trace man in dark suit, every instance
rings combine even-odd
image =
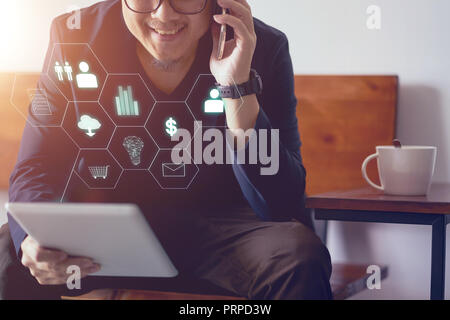
[[[113,0],[99,3],[81,11],[81,30],[69,30],[66,25],[67,15],[56,18],[52,26],[50,44],[39,86],[47,95],[51,108],[51,118],[30,112],[17,164],[11,176],[10,200],[25,202],[61,201],[84,202],[133,202],[140,206],[180,272],[207,281],[234,294],[253,299],[331,299],[330,283],[331,266],[329,252],[314,232],[304,202],[306,170],[302,164],[296,110],[297,101],[294,94],[293,71],[286,35],[252,17],[251,9],[246,0],[166,0]],[[260,174],[267,163],[199,164],[185,168],[188,179],[178,189],[152,168],[168,160],[163,149],[175,146],[164,134],[161,122],[174,115],[194,134],[193,119],[228,132],[236,143],[232,150],[235,160],[240,150],[248,155],[256,150],[249,147],[260,133],[279,129],[279,141],[267,141],[267,149],[276,152],[278,171],[270,175]],[[18,256],[37,281],[44,286],[66,284],[68,265],[79,265],[86,282],[101,267],[88,258],[74,258],[61,251],[40,247],[9,215],[9,225]],[[118,83],[128,77],[136,90],[133,94],[142,98],[134,111],[136,117],[123,117],[119,102],[114,103]],[[224,114],[206,114],[200,105],[209,88],[217,86],[226,106]],[[123,155],[124,137],[141,135],[140,143],[146,146],[142,158],[132,164]],[[229,31],[223,58],[217,58],[221,24],[227,24]],[[109,172],[95,178],[91,163],[109,160]],[[102,123],[96,131],[80,124],[83,115]],[[65,65],[73,70],[73,78],[53,73],[55,65]],[[107,176],[118,180],[106,188],[95,188]],[[256,137],[245,136],[245,131],[255,129]],[[216,14],[221,7],[229,10],[226,15]],[[77,73],[88,77],[77,78]]]

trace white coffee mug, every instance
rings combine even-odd
[[[366,158],[362,165],[362,174],[364,178],[370,185],[378,190],[384,191],[385,194],[393,195],[414,196],[420,196],[427,195],[429,191],[435,169],[437,153],[437,148],[430,146],[402,146],[400,149],[393,146],[380,146],[376,147],[377,153]],[[367,174],[367,165],[372,159],[377,159],[379,177],[382,185],[380,187],[371,181]]]

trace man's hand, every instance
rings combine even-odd
[[[101,267],[93,262],[92,259],[78,257],[70,257],[65,253],[61,251],[42,248],[38,244],[33,238],[27,237],[22,243],[21,247],[23,255],[21,261],[23,265],[29,269],[31,274],[35,277],[39,284],[44,285],[59,285],[66,284],[68,278],[71,274],[67,274],[68,267],[74,265],[79,267],[81,271],[81,277],[83,278],[91,274],[99,271]]]
[[[249,81],[251,65],[256,46],[257,40],[250,6],[246,0],[218,0],[218,4],[223,8],[229,9],[229,14],[223,15],[214,15],[215,22],[212,27],[213,45],[213,50],[210,62],[211,73],[215,76],[216,80],[220,85],[225,86],[234,85],[233,81],[238,85]],[[220,24],[225,24],[234,29],[234,39],[227,41],[225,45],[224,55],[222,60],[217,60],[218,43],[220,35]]]
[[[246,0],[218,0],[218,5],[229,10],[229,14],[223,15],[214,15],[215,22],[212,27],[213,46],[213,50],[210,62],[210,69],[216,80],[221,86],[230,86],[243,84],[250,80],[250,74],[251,66],[256,47],[257,39],[253,18],[250,6]],[[240,137],[246,130],[254,128],[260,108],[256,95],[254,94],[238,99],[224,99],[226,107],[226,115],[228,127],[236,137]],[[222,60],[217,60],[218,45],[220,34],[220,24],[225,24],[234,29],[234,38],[226,42],[225,46],[224,55]],[[237,146],[237,150],[244,148],[247,141],[247,136],[244,143]]]

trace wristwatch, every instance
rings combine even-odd
[[[255,69],[251,69],[250,76],[250,80],[243,84],[228,86],[222,86],[216,82],[216,86],[220,93],[221,98],[225,98],[238,99],[242,97],[254,94],[258,95],[262,93],[263,87],[262,79]]]

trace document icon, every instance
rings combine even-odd
[[[186,165],[184,164],[164,163],[162,165],[162,171],[163,177],[168,178],[185,178],[186,176]]]
[[[43,90],[37,89],[28,89],[28,96],[31,102],[31,111],[33,115],[40,116],[51,116],[52,114],[48,100],[46,94]]]

